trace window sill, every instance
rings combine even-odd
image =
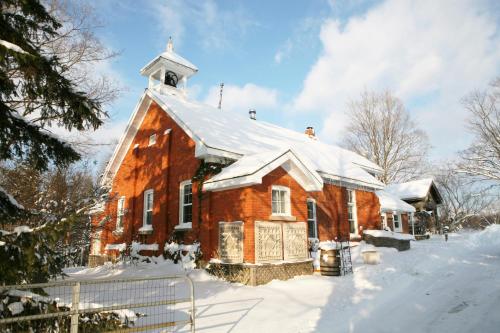
[[[139,227],[138,232],[140,234],[152,234],[153,232],[153,230],[152,226],[144,226],[140,228]]]
[[[294,216],[280,215],[270,215],[269,218],[270,221],[295,221],[298,219]]]
[[[192,222],[188,222],[190,223],[183,223],[178,225],[174,227],[175,230],[179,230],[192,229]]]
[[[122,235],[124,231],[123,228],[119,228],[121,229],[115,229],[112,233],[114,234],[112,235],[120,236]]]

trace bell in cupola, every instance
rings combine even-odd
[[[197,67],[176,53],[174,51],[173,42],[171,38],[169,38],[165,52],[160,54],[141,70],[141,74],[149,78],[149,89],[153,89],[161,93],[173,92],[179,90],[186,95],[187,79],[198,71]],[[179,83],[183,84],[179,87]]]
[[[173,87],[177,87],[178,79],[177,75],[173,72],[171,71],[167,71],[165,74],[164,82],[165,84]]]

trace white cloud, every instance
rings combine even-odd
[[[275,63],[279,64],[285,59],[290,57],[292,53],[299,51],[306,52],[310,52],[310,48],[307,46],[310,46],[311,42],[316,36],[319,29],[322,21],[317,17],[307,17],[299,21],[293,31],[291,36],[283,43],[279,46],[275,54],[274,59]]]
[[[230,45],[232,40],[236,40],[240,37],[245,34],[248,28],[258,25],[256,21],[250,18],[243,8],[233,8],[229,10],[219,8],[214,0],[202,1],[188,0],[168,0],[170,1],[155,2],[153,6],[154,13],[161,28],[164,33],[174,38],[176,45],[181,44],[185,36],[186,29],[191,28],[196,35],[190,34],[190,38],[196,38],[205,49],[217,49],[224,48]]]
[[[349,18],[343,26],[338,20],[325,20],[319,36],[323,45],[323,52],[306,77],[302,90],[293,102],[293,107],[297,110],[307,112],[320,112],[326,120],[321,136],[335,142],[346,123],[345,108],[349,99],[356,98],[363,89],[378,90],[389,89],[404,100],[407,105],[414,106],[410,110],[415,119],[429,132],[433,144],[439,151],[447,154],[463,147],[467,140],[463,139],[465,112],[460,104],[460,99],[471,90],[483,87],[493,78],[500,74],[500,40],[498,30],[498,17],[494,17],[487,1],[433,1],[389,0],[372,8],[363,15]]]
[[[280,64],[282,61],[284,57],[288,57],[291,52],[293,48],[293,45],[291,40],[289,38],[278,50],[275,54],[274,59],[275,63]]]
[[[225,85],[223,90],[222,109],[237,112],[245,112],[252,108],[257,110],[275,108],[278,104],[278,94],[276,90],[263,87],[250,83],[248,83],[241,87],[234,85]],[[218,106],[220,93],[220,86],[215,86],[210,88],[205,99],[206,103],[214,106]]]

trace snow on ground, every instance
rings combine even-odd
[[[354,275],[342,277],[305,276],[286,281],[274,281],[266,285],[254,287],[228,283],[214,278],[200,270],[191,271],[190,276],[195,280],[196,292],[196,324],[198,332],[420,332],[498,332],[500,324],[500,226],[495,226],[482,233],[471,233],[451,234],[448,243],[440,235],[430,239],[411,243],[413,249],[399,253],[395,249],[379,248],[382,262],[378,265],[363,265],[359,253],[364,247],[363,243],[353,249]],[[69,271],[70,277],[80,279],[135,276],[157,276],[163,274],[182,273],[182,269],[167,262],[123,268],[102,267],[91,269],[73,269]]]

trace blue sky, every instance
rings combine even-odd
[[[484,88],[500,71],[499,5],[494,1],[479,0],[431,1],[388,0],[384,1],[180,1],[101,1],[96,7],[107,25],[98,32],[102,39],[113,49],[121,51],[121,55],[101,68],[122,83],[128,89],[117,102],[110,106],[111,120],[100,133],[103,140],[115,140],[122,131],[148,81],[138,73],[142,67],[164,49],[169,36],[173,38],[176,51],[199,67],[199,72],[188,82],[191,97],[216,105],[218,84],[225,82],[224,107],[226,111],[247,113],[249,108],[257,108],[258,118],[300,131],[310,125],[315,127],[321,140],[334,143],[339,141],[346,124],[346,106],[349,100],[358,96],[363,89],[380,91],[388,88],[403,100],[412,116],[428,134],[433,145],[432,158],[451,157],[457,150],[465,148],[471,138],[463,131],[467,116],[459,100],[470,90]]]

